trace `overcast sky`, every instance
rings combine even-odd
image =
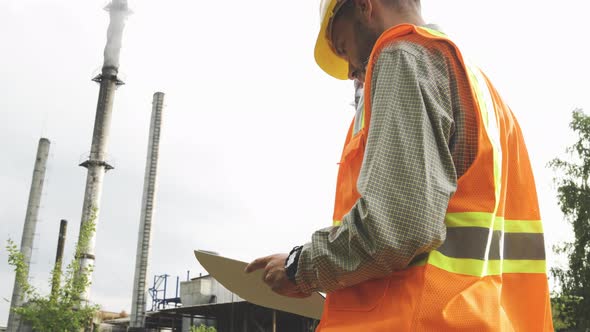
[[[192,249],[206,249],[243,260],[290,249],[309,240],[313,230],[330,225],[337,166],[344,138],[353,114],[353,82],[332,80],[315,65],[312,52],[319,24],[317,0],[294,1],[129,1],[134,12],[125,28],[120,73],[126,84],[116,91],[109,153],[116,169],[106,174],[96,244],[96,266],[90,298],[106,310],[130,312],[131,295],[152,95],[156,90],[166,93],[157,200],[148,280],[155,274],[194,275],[204,272],[193,257]],[[60,218],[69,220],[65,257],[69,262],[78,233],[87,170],[77,166],[89,151],[99,86],[89,80],[100,71],[108,21],[104,0],[4,0],[0,2],[0,154],[0,244],[0,327],[6,324],[14,279],[4,246],[8,237],[20,242],[37,143],[42,135],[52,142],[31,270],[32,281],[45,292],[56,249]],[[585,34],[590,6],[586,0],[543,1],[422,0],[425,19],[438,23],[463,48],[463,52],[482,67],[518,116],[527,141],[537,181],[548,246],[568,238],[571,234],[557,207],[552,179],[554,174],[545,165],[574,141],[568,127],[572,109],[579,107],[590,111],[590,48]],[[549,266],[557,263],[553,254],[549,253]]]

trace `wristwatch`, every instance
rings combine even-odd
[[[297,271],[298,259],[299,261],[300,254],[303,248],[302,246],[295,246],[291,251],[285,261],[285,267],[287,278],[291,281],[295,283],[295,278]]]

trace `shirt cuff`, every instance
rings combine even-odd
[[[302,293],[309,294],[320,290],[318,283],[317,275],[312,262],[312,252],[311,243],[306,243],[303,247],[300,254],[295,277],[295,282],[298,288]]]

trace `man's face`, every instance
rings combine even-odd
[[[334,19],[332,27],[332,45],[337,54],[349,63],[349,79],[356,79],[364,83],[366,69],[372,49],[379,35],[374,32],[365,24],[361,20],[358,16],[356,7],[347,9],[355,12],[342,13]]]

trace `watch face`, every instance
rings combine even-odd
[[[287,267],[291,266],[294,262],[296,254],[297,253],[292,253],[288,258],[286,266]]]

